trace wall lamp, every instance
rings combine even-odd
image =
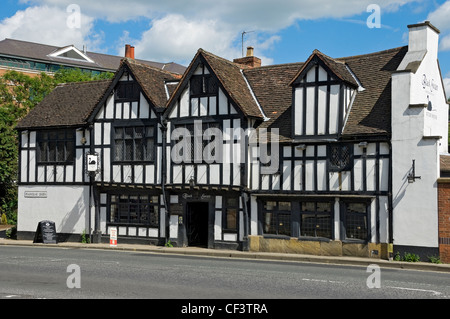
[[[412,160],[412,166],[410,170],[410,172],[407,177],[408,183],[414,183],[416,179],[421,179],[421,176],[416,176],[415,173],[415,160]]]

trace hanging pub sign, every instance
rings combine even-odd
[[[87,166],[87,172],[90,173],[97,173],[99,169],[99,157],[97,153],[93,154],[87,154],[87,162],[86,160]]]
[[[39,222],[36,231],[33,243],[55,244],[57,243],[57,239],[55,223],[53,221],[45,220]]]

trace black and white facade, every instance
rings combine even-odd
[[[318,254],[390,257],[394,250],[434,254],[438,251],[437,218],[437,179],[439,175],[439,154],[447,154],[448,110],[437,59],[438,30],[427,22],[410,26],[410,45],[366,55],[335,59],[315,50],[306,62],[262,67],[247,64],[248,57],[231,62],[200,49],[183,75],[172,74],[125,59],[112,81],[70,84],[57,88],[19,124],[20,158],[18,234],[24,238],[32,236],[40,220],[54,220],[61,238],[74,238],[84,232],[96,235],[97,240],[107,239],[110,227],[117,227],[119,240],[138,241],[162,245],[169,241],[174,245]],[[90,161],[98,159],[98,165],[89,170]]]

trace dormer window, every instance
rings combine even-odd
[[[71,59],[78,60],[84,62],[94,63],[94,61],[87,56],[86,52],[83,52],[79,50],[72,45],[71,45],[57,50],[49,55],[51,57],[56,58]]]
[[[333,59],[324,55],[318,51],[315,51],[301,69],[291,83],[294,88],[294,111],[292,123],[293,131],[293,138],[300,139],[307,138],[330,137],[334,138],[341,133],[346,119],[350,111],[351,105],[359,86],[358,82],[348,66],[340,60]]]

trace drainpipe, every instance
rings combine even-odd
[[[249,233],[248,229],[249,227],[249,222],[247,205],[248,199],[248,195],[244,190],[241,194],[241,198],[243,207],[244,230],[243,239],[243,248],[242,246],[243,251],[249,251],[249,241],[248,237]]]
[[[388,229],[388,233],[389,237],[388,242],[388,256],[389,260],[393,260],[393,240],[394,242],[393,235],[393,198],[392,194],[393,188],[393,163],[392,158],[393,160],[392,151],[392,144],[390,140],[388,141],[389,149],[389,164],[388,180],[389,178],[388,185],[389,189],[388,196],[388,218],[389,222]]]
[[[96,243],[100,243],[101,241],[100,217],[99,208],[97,202],[98,195],[95,191],[95,185],[94,187],[95,179],[95,173],[89,173],[90,188],[89,213],[89,224],[91,221],[91,202],[93,198],[94,211],[95,213],[94,218],[94,229],[91,242]],[[95,153],[94,137],[93,124],[91,123],[89,124],[90,148],[90,153],[93,154]]]
[[[169,233],[170,229],[169,225],[170,221],[169,220],[170,216],[169,211],[169,207],[167,199],[166,191],[165,187],[167,175],[166,168],[166,154],[167,150],[166,149],[167,127],[167,120],[161,120],[162,146],[162,168],[161,181],[163,197],[165,209],[165,244],[169,243],[170,237]]]

